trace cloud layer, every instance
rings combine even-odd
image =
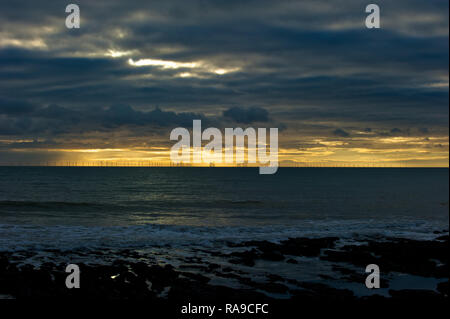
[[[69,30],[65,26],[65,3],[20,0],[0,6],[0,155],[14,162],[14,152],[22,151],[19,142],[35,149],[74,147],[110,148],[123,146],[127,143],[136,147],[166,147],[168,138],[167,131],[177,126],[190,126],[193,118],[201,118],[208,124],[223,127],[231,125],[276,125],[284,129],[279,145],[292,155],[285,161],[304,161],[315,156],[340,161],[356,156],[363,161],[371,161],[359,151],[385,149],[384,157],[377,152],[372,161],[448,161],[448,0],[377,1],[381,11],[381,30],[369,30],[364,27],[366,2],[358,0],[334,1],[280,1],[258,0],[236,1],[173,0],[164,2],[142,1],[78,1],[81,11],[81,28]],[[382,138],[420,139],[422,144],[394,143],[399,151],[397,159],[391,156],[390,147]]]

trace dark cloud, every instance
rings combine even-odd
[[[5,114],[20,115],[29,113],[35,110],[36,106],[26,101],[16,100],[6,99],[0,98],[0,114]]]
[[[108,107],[88,107],[81,109],[73,109],[53,104],[42,107],[34,105],[26,114],[14,112],[10,112],[7,118],[0,118],[1,127],[0,134],[7,135],[49,134],[53,135],[66,134],[72,132],[90,132],[100,130],[112,130],[116,128],[125,127],[131,129],[135,127],[158,128],[191,127],[194,119],[202,120],[203,125],[210,125],[221,127],[229,125],[230,118],[237,123],[249,124],[253,122],[266,122],[270,119],[267,111],[258,107],[242,108],[232,108],[224,112],[224,117],[207,116],[199,112],[182,112],[166,111],[157,106],[150,111],[139,110],[127,104],[115,104]],[[286,124],[278,123],[280,130],[286,129]],[[16,100],[16,105],[27,105],[27,103]]]
[[[164,127],[177,126],[192,126],[192,121],[196,119],[207,121],[204,115],[197,113],[185,112],[177,113],[168,111],[164,111],[157,107],[153,110],[148,112],[136,111],[131,106],[125,105],[114,105],[100,112],[97,115],[102,122],[104,126],[109,127],[125,125],[155,125]]]
[[[223,112],[223,116],[231,119],[238,123],[249,124],[253,122],[265,122],[269,121],[269,115],[268,111],[262,108],[258,107],[251,107],[247,108],[239,107],[233,107],[228,109]]]
[[[79,130],[94,131],[103,128],[107,128],[112,129],[116,127],[127,126],[154,126],[161,127],[192,126],[192,120],[197,119],[203,120],[206,124],[210,122],[203,114],[191,112],[181,112],[163,111],[159,107],[155,107],[152,111],[142,111],[136,110],[128,105],[117,104],[105,108],[91,107],[84,110],[75,110],[56,105],[52,105],[44,107],[34,107],[32,111],[27,116],[13,117],[18,113],[11,113],[8,119],[4,119],[2,129],[3,134],[21,134],[45,132],[62,133],[67,132],[73,129]]]
[[[344,137],[349,137],[350,135],[349,133],[342,129],[339,128],[335,130],[334,129],[333,133],[335,136]]]

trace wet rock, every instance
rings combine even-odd
[[[323,238],[292,238],[288,240],[281,242],[282,247],[281,251],[283,254],[297,256],[305,256],[310,257],[319,255],[322,249],[335,247],[335,242],[339,239],[336,237],[327,237]]]
[[[443,298],[441,295],[433,291],[429,290],[421,290],[406,289],[402,290],[389,290],[389,294],[395,299],[406,300],[413,302],[413,301],[417,301],[424,302],[428,300],[438,300]]]
[[[263,253],[259,255],[259,258],[263,260],[274,261],[281,261],[285,259],[285,257],[278,251],[266,251],[268,252],[263,252]]]
[[[210,280],[211,279],[207,277],[200,274],[191,273],[187,272],[181,272],[180,274],[195,281],[201,282],[201,283],[205,284],[209,282]]]
[[[335,242],[339,239],[336,237],[325,237],[323,238],[293,238],[280,242],[280,244],[273,243],[266,241],[249,241],[237,244],[228,244],[232,247],[256,247],[262,254],[268,254],[272,255],[275,254],[279,256],[281,255],[304,256],[310,257],[319,255],[322,249],[335,247]]]
[[[253,249],[248,251],[242,252],[233,252],[227,256],[232,257],[229,261],[234,264],[241,264],[246,266],[253,267],[255,264],[255,259],[259,259],[260,253],[255,249]]]
[[[437,290],[443,295],[446,297],[448,297],[449,285],[449,281],[445,282],[443,282],[438,284],[437,286]]]
[[[270,281],[284,281],[286,280],[282,277],[278,275],[274,274],[269,274],[266,276],[269,280]]]
[[[353,292],[349,290],[345,289],[337,289],[321,283],[315,283],[301,282],[300,285],[303,290],[295,290],[293,293],[296,298],[308,296],[306,297],[312,297],[321,299],[326,300],[352,300],[355,298]]]
[[[219,269],[222,267],[219,265],[214,263],[210,263],[208,266],[208,270],[210,271],[214,270]]]
[[[248,286],[256,289],[273,293],[286,293],[289,289],[285,285],[273,282],[256,282],[249,278],[240,278],[240,282]]]
[[[334,262],[345,263],[349,263],[361,267],[374,263],[380,266],[384,272],[397,272],[422,276],[429,277],[443,278],[448,276],[448,240],[440,241],[420,241],[405,239],[391,239],[388,241],[370,241],[364,245],[347,245],[338,250],[325,250],[321,259]]]
[[[271,300],[275,305],[274,300],[263,294],[289,294],[293,297],[285,302],[295,304],[302,300],[344,300],[352,301],[356,298],[350,290],[338,289],[319,282],[303,282],[277,274],[277,262],[298,263],[291,256],[311,257],[333,262],[332,270],[343,277],[332,274],[317,274],[327,281],[334,279],[360,283],[363,285],[366,277],[365,266],[371,263],[377,263],[383,273],[396,272],[448,279],[448,236],[444,235],[433,241],[420,241],[404,239],[378,238],[384,241],[369,240],[358,245],[347,245],[337,249],[336,244],[337,238],[332,237],[311,239],[305,238],[293,238],[277,243],[262,241],[251,241],[239,244],[230,244],[237,248],[247,249],[226,254],[217,250],[209,253],[218,263],[206,263],[207,258],[189,257],[181,260],[182,266],[175,268],[170,265],[161,265],[151,256],[136,253],[132,250],[123,250],[112,263],[109,258],[110,253],[94,254],[94,258],[102,258],[109,263],[102,265],[89,265],[75,261],[80,267],[82,279],[82,289],[66,289],[65,284],[67,262],[59,257],[71,252],[53,251],[56,255],[50,260],[58,262],[44,262],[39,268],[28,265],[20,266],[32,253],[17,253],[0,252],[0,294],[21,298],[37,298],[56,297],[60,298],[145,299],[161,305],[179,300],[196,299],[201,301],[234,300],[239,302]],[[421,300],[441,300],[448,297],[448,281],[437,285],[438,292],[419,290],[390,290],[392,297],[371,296],[357,299],[365,302],[376,302],[380,300]],[[222,261],[241,265],[254,266],[258,260],[265,260],[274,262],[273,272],[265,274],[267,281],[259,281],[258,277],[245,272],[251,270],[235,266],[221,266]],[[229,288],[211,285],[209,274],[228,279],[234,284],[238,281],[244,289]],[[388,287],[383,277],[381,287]],[[193,272],[180,270],[193,269]],[[79,252],[71,253],[80,256]],[[91,252],[84,252],[90,256]]]

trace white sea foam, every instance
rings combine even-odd
[[[404,219],[395,222],[391,221],[369,220],[365,221],[357,220],[347,220],[343,221],[331,220],[326,221],[306,220],[294,226],[288,226],[278,225],[274,226],[234,227],[229,226],[211,227],[168,225],[157,225],[153,224],[126,226],[41,226],[0,224],[0,251],[6,251],[51,249],[68,250],[80,248],[99,249],[140,248],[167,246],[176,247],[219,247],[227,242],[239,242],[253,240],[261,240],[278,241],[296,237],[315,237],[336,236],[345,241],[367,237],[399,237],[419,239],[432,239],[436,237],[433,231],[448,228],[444,223],[436,222]]]

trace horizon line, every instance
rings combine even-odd
[[[34,164],[16,163],[0,163],[0,167],[63,167],[96,168],[257,168],[265,166],[249,165],[232,165],[228,166],[212,165],[205,164],[205,165],[180,164],[164,165],[152,164],[154,165],[140,165],[132,164],[128,165],[124,164],[117,164],[113,165],[109,164],[83,164],[83,165],[67,163],[54,165],[38,163]],[[280,168],[445,168],[449,169],[449,166],[427,166],[405,165],[407,164],[399,165],[400,164],[392,165],[389,164],[383,165],[376,164],[372,165],[346,164],[306,164],[283,165],[277,166]]]

